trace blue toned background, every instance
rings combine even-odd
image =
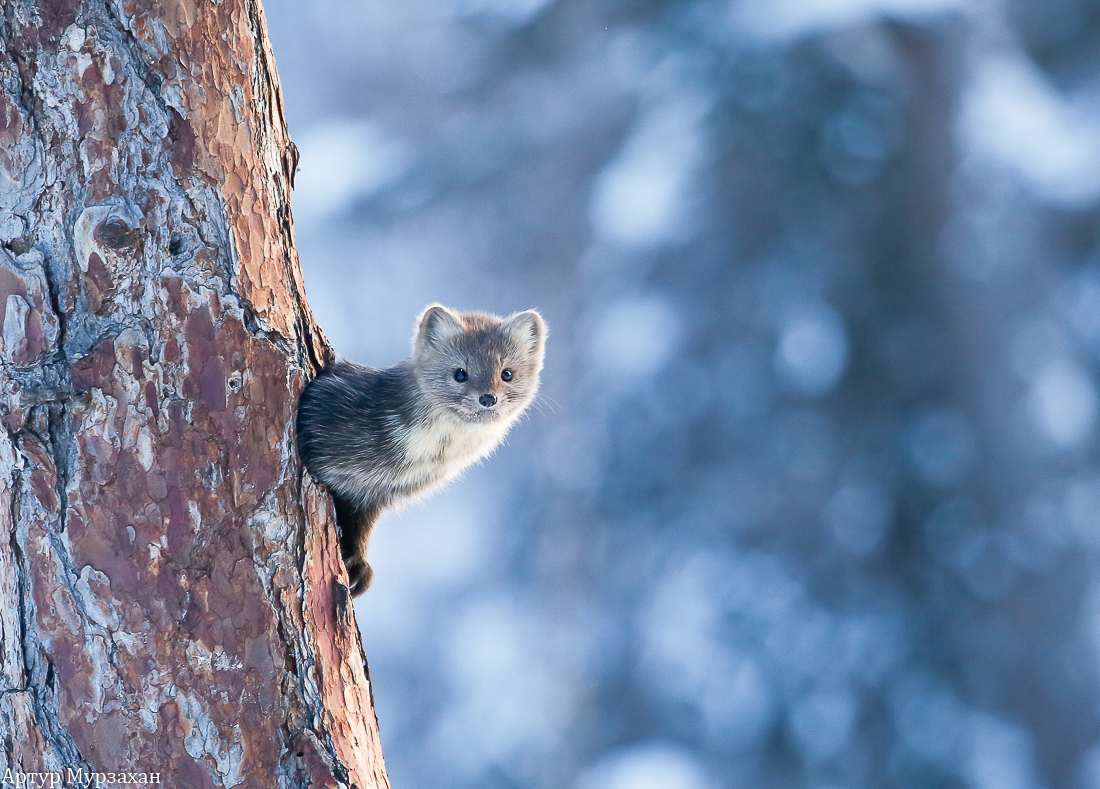
[[[373,675],[385,752],[394,787],[444,789],[860,789],[870,787],[997,789],[1100,789],[1100,455],[1097,451],[1100,347],[1100,2],[1090,0],[266,0],[291,131],[303,155],[293,207],[310,303],[340,354],[367,365],[390,365],[406,355],[415,315],[428,302],[503,312],[538,306],[552,327],[541,404],[491,459],[440,495],[381,521],[371,553],[377,581],[356,607]]]

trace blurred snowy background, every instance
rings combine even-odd
[[[1100,0],[266,0],[291,131],[303,154],[293,208],[310,303],[341,355],[379,367],[405,357],[415,314],[429,301],[502,312],[538,306],[551,326],[542,405],[497,454],[441,495],[381,521],[371,553],[377,581],[356,608],[373,674],[387,764],[395,787],[443,789],[1100,788],[1100,453],[1097,449],[1100,357]]]

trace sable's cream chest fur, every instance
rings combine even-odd
[[[502,441],[515,419],[505,419],[483,424],[463,421],[448,413],[442,413],[425,422],[411,426],[403,436],[404,462],[396,469],[398,485],[424,489],[417,493],[425,492],[457,476],[464,468],[488,456]]]

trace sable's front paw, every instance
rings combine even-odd
[[[360,595],[368,589],[373,577],[373,571],[369,564],[359,557],[353,557],[345,561],[345,564],[349,578],[349,588],[353,597]]]

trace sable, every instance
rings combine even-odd
[[[491,453],[537,395],[547,327],[536,311],[519,312],[505,318],[480,312],[457,312],[437,304],[426,308],[418,319],[410,358],[392,368],[376,369],[342,361],[325,368],[304,390],[298,405],[297,434],[299,453],[310,472],[328,487],[334,498],[342,552],[353,596],[368,588],[373,573],[365,558],[372,527],[382,511],[434,490]]]

